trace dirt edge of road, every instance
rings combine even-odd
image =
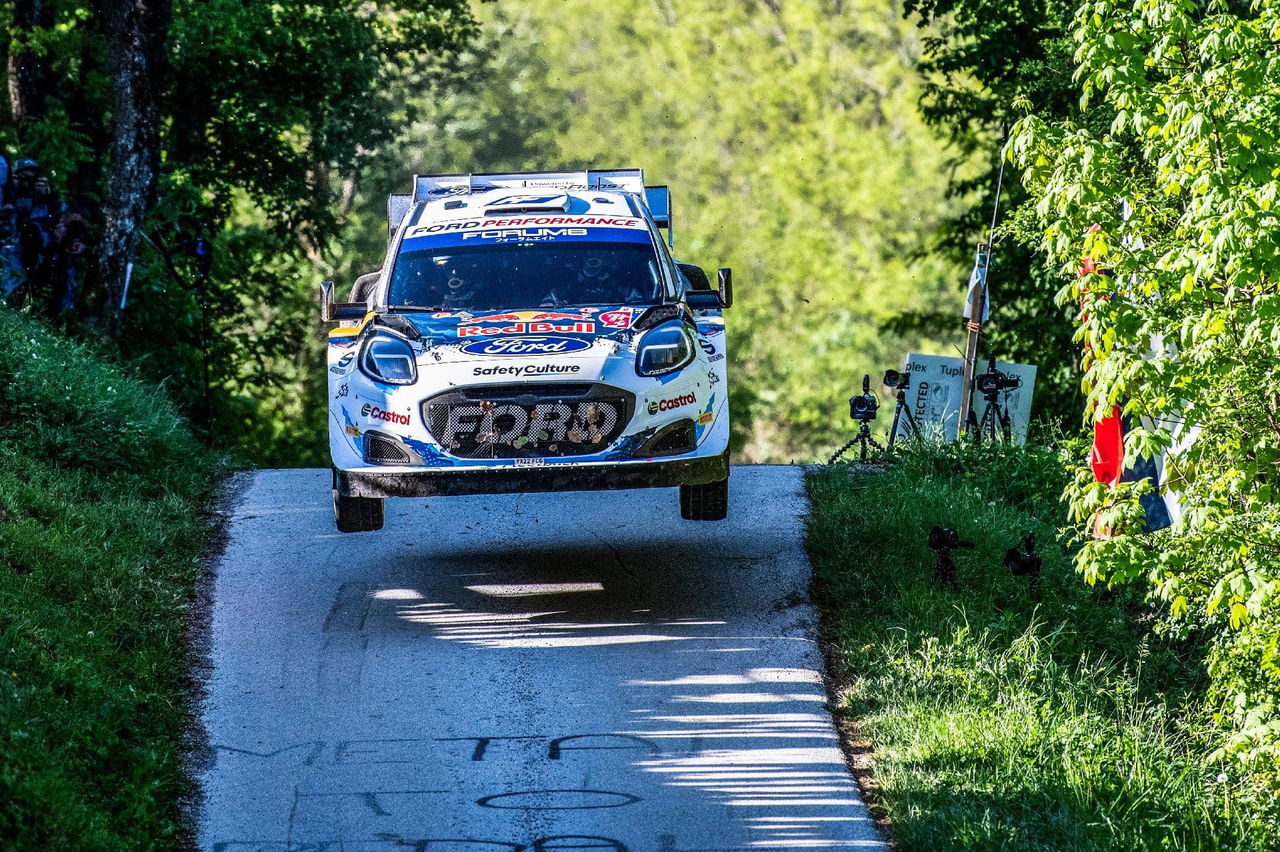
[[[824,663],[822,675],[828,698],[827,706],[839,735],[840,745],[846,764],[855,780],[866,808],[883,841],[892,849],[897,849],[893,823],[884,804],[874,770],[875,759],[872,744],[865,738],[856,719],[841,708],[840,697],[844,684],[839,675],[844,668],[833,643],[828,640],[828,618],[822,595],[817,587],[815,574],[810,563],[808,596],[818,615],[818,644]],[[802,469],[805,479],[816,466],[805,465]],[[808,537],[810,518],[806,513],[803,526]],[[810,497],[806,487],[804,497],[806,507],[810,506]]]
[[[197,833],[203,802],[200,777],[213,758],[200,710],[206,697],[207,682],[212,669],[212,618],[217,568],[229,542],[231,521],[237,507],[251,483],[254,471],[235,471],[225,479],[206,515],[210,530],[209,544],[200,562],[200,572],[187,605],[187,622],[182,641],[184,652],[189,662],[189,676],[186,699],[186,723],[183,735],[183,767],[188,780],[188,789],[180,800],[180,835],[176,848],[182,852],[198,851]]]
[[[840,670],[840,661],[832,643],[821,637],[819,643],[824,662],[823,680],[828,694],[828,708],[839,734],[840,745],[845,761],[859,788],[864,804],[883,841],[892,849],[897,849],[893,822],[883,801],[874,770],[875,757],[872,745],[864,736],[856,719],[841,709],[839,702],[843,685],[835,673]],[[819,612],[820,636],[826,620],[822,608],[814,598],[814,605]],[[812,586],[809,593],[813,599]]]

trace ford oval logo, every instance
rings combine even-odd
[[[564,354],[588,349],[592,343],[581,339],[551,336],[517,336],[478,341],[463,346],[461,351],[469,354],[497,356],[531,356]]]

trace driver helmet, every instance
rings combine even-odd
[[[462,273],[459,269],[454,268],[449,270],[442,293],[445,307],[455,309],[475,307],[474,301],[479,289],[478,283],[471,277]]]

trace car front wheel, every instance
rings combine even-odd
[[[716,521],[726,519],[728,511],[728,478],[704,484],[680,485],[680,501],[681,515],[683,519],[697,521]]]
[[[375,531],[381,529],[384,523],[383,498],[358,497],[341,495],[335,487],[333,492],[333,506],[337,529],[344,533]]]

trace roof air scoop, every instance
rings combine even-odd
[[[512,195],[500,198],[485,204],[485,216],[510,214],[547,213],[566,213],[570,206],[570,199],[567,194],[549,195]]]

